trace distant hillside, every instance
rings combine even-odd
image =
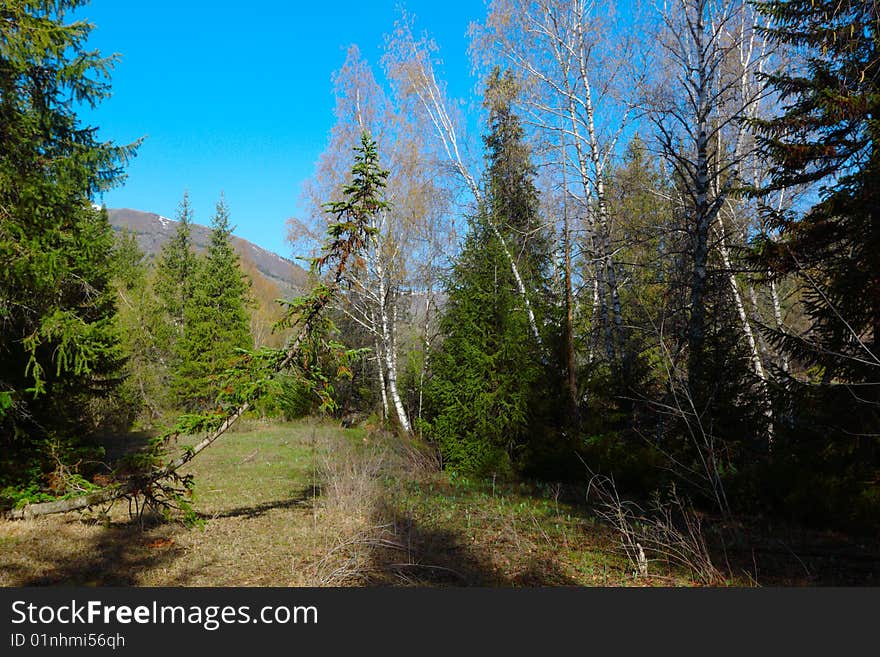
[[[162,246],[175,232],[177,222],[157,214],[129,209],[108,209],[109,222],[115,230],[120,231],[127,228],[134,233],[141,249],[150,257],[156,257]],[[303,268],[291,261],[243,239],[233,236],[233,244],[236,250],[243,259],[251,262],[264,277],[276,284],[284,291],[302,291],[307,276]],[[206,248],[210,237],[210,228],[194,223],[191,232],[194,245],[199,252]]]

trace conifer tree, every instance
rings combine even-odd
[[[622,279],[628,281],[627,285],[621,287],[621,303],[626,324],[634,329],[629,332],[624,361],[631,366],[623,385],[630,386],[636,384],[639,376],[645,374],[639,361],[657,340],[656,327],[679,320],[678,330],[682,333],[681,319],[665,316],[674,314],[665,306],[685,304],[669,304],[668,297],[673,287],[677,287],[676,294],[681,295],[682,282],[674,286],[675,275],[682,276],[681,257],[685,249],[673,220],[673,208],[668,199],[672,194],[655,161],[649,156],[648,147],[637,133],[626,147],[621,164],[610,172],[608,200],[610,214],[616,217],[616,242],[620,244],[618,257],[621,263]]]
[[[547,355],[530,333],[528,313],[510,269],[499,232],[516,255],[518,264],[540,326],[548,326],[550,252],[538,211],[538,195],[533,181],[534,173],[519,118],[510,107],[516,91],[512,76],[495,71],[488,82],[486,106],[489,110],[489,131],[484,140],[487,148],[486,201],[470,224],[464,247],[446,283],[447,299],[440,325],[444,343],[432,358],[432,378],[427,390],[431,435],[437,440],[447,462],[465,471],[502,473],[523,464],[541,412],[541,398],[546,389]]]
[[[774,119],[755,122],[769,156],[774,160],[771,188],[820,183],[819,201],[801,217],[790,214],[773,216],[781,238],[764,245],[765,262],[776,275],[796,273],[805,279],[806,310],[813,323],[809,336],[776,336],[790,352],[808,364],[820,366],[826,381],[880,381],[880,153],[877,145],[880,134],[880,19],[877,3],[854,0],[776,0],[757,4],[758,9],[773,20],[766,33],[773,39],[807,54],[805,71],[780,70],[768,78],[781,94],[784,111]]]
[[[766,34],[802,57],[803,66],[774,72],[768,79],[781,96],[782,111],[772,119],[755,122],[761,140],[774,165],[767,191],[803,185],[818,191],[816,202],[805,211],[768,212],[770,226],[777,234],[759,245],[757,263],[773,277],[787,276],[799,283],[808,326],[804,332],[767,328],[768,337],[791,358],[793,376],[786,378],[785,404],[789,407],[777,461],[809,476],[798,476],[784,493],[787,499],[797,499],[813,519],[876,523],[880,472],[880,444],[876,439],[880,421],[880,151],[880,16],[876,2],[853,0],[773,0],[756,5],[771,21]]]
[[[198,261],[190,297],[184,306],[182,335],[176,346],[173,386],[178,401],[185,408],[191,410],[205,410],[213,407],[224,385],[224,373],[233,363],[240,349],[252,349],[253,343],[249,328],[250,283],[241,269],[238,256],[232,247],[228,208],[223,198],[216,205],[216,213],[212,220],[212,229],[210,243],[206,252]]]
[[[110,93],[107,78],[113,61],[85,48],[91,25],[83,21],[68,22],[68,14],[83,3],[79,0],[59,0],[51,3],[24,0],[0,5],[0,264],[0,472],[0,477],[18,479],[29,471],[22,462],[39,465],[40,445],[50,439],[75,446],[91,426],[90,400],[113,393],[118,384],[122,356],[116,324],[112,276],[112,233],[105,212],[93,206],[93,196],[119,182],[125,161],[136,146],[119,147],[99,140],[95,129],[82,126],[74,108],[81,103],[96,104]]]
[[[192,211],[190,206],[188,193],[185,192],[177,211],[176,219],[178,223],[173,237],[163,245],[158,260],[154,288],[163,306],[163,310],[167,317],[175,337],[182,333],[185,317],[184,308],[192,293],[194,273],[196,260],[191,237]]]

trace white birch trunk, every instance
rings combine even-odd
[[[423,108],[428,115],[442,143],[448,158],[456,172],[461,176],[478,205],[482,202],[482,194],[475,179],[466,166],[459,147],[455,126],[446,110],[440,90],[433,73],[422,64],[417,68],[421,78],[416,87],[416,94]],[[538,345],[542,345],[542,341],[532,306],[524,283],[515,260],[510,251],[506,241],[500,232],[496,223],[490,219],[488,223],[493,233],[499,241],[516,283],[518,292],[523,301],[528,318],[531,331]]]
[[[395,411],[396,416],[401,427],[406,433],[411,433],[411,426],[402,403],[397,386],[397,362],[395,350],[395,342],[393,334],[395,328],[393,320],[389,316],[389,292],[386,280],[385,271],[377,248],[376,268],[377,272],[379,289],[379,299],[378,310],[380,318],[380,327],[387,379],[387,386]]]
[[[616,272],[612,255],[611,233],[608,216],[604,178],[604,167],[595,127],[595,113],[593,105],[592,90],[586,65],[585,38],[582,29],[582,23],[578,21],[576,31],[579,54],[578,58],[581,81],[584,87],[583,106],[586,117],[587,134],[594,180],[601,244],[602,265],[605,271],[604,278],[611,297],[611,309],[613,321],[611,340],[612,350],[623,355],[622,334],[622,316]],[[569,102],[569,111],[573,114],[574,104]]]
[[[384,370],[385,366],[381,347],[378,339],[374,339],[374,343],[375,359],[377,368],[379,384],[381,395],[383,419],[387,419],[389,416],[389,407]]]
[[[768,377],[758,347],[754,332],[750,324],[743,299],[734,273],[732,269],[727,244],[723,219],[719,213],[718,219],[719,227],[719,250],[722,257],[722,263],[727,273],[728,281],[740,321],[742,330],[749,346],[752,369],[760,382],[762,397],[762,405],[768,421],[768,444],[772,447],[774,440],[774,431],[773,416]]]

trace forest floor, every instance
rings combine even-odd
[[[0,521],[0,585],[189,586],[351,586],[374,585],[484,586],[686,586],[710,583],[693,570],[673,563],[648,561],[648,576],[639,576],[621,548],[620,535],[585,505],[580,492],[558,485],[475,481],[438,470],[430,455],[383,433],[364,428],[342,429],[331,423],[306,420],[290,423],[264,424],[252,421],[225,436],[188,466],[195,479],[193,502],[200,521],[193,527],[155,517],[132,518],[127,505],[119,502],[113,508],[20,521]],[[709,536],[710,558],[720,577],[715,585],[825,585],[878,584],[880,553],[874,545],[836,534],[775,529],[773,534],[729,523],[717,533],[726,537],[722,551]]]

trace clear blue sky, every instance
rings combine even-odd
[[[257,2],[156,0],[141,2],[94,0],[76,13],[96,25],[88,44],[105,54],[118,53],[122,56],[112,76],[113,95],[92,112],[81,113],[86,123],[99,126],[101,137],[121,144],[147,137],[129,166],[126,184],[102,196],[107,207],[128,207],[173,217],[184,190],[188,188],[198,223],[208,224],[222,189],[229,204],[236,234],[287,257],[294,255],[284,240],[286,219],[299,211],[301,185],[313,172],[315,162],[325,145],[333,120],[332,72],[343,63],[347,46],[356,42],[378,75],[383,35],[392,29],[399,3],[341,0],[304,2],[276,0]],[[417,19],[419,29],[427,29],[439,44],[451,95],[463,97],[472,93],[466,31],[470,21],[482,19],[485,9],[482,0],[447,1],[411,0],[404,5]]]

